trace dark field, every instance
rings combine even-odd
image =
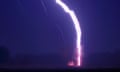
[[[9,60],[7,63],[1,65],[2,68],[11,68],[15,69],[13,68],[22,69],[20,68],[25,69],[62,69],[73,68],[71,67],[66,66],[66,62],[65,59],[59,56],[55,55],[38,56],[28,55],[17,55],[16,58],[10,59]],[[86,56],[84,56],[82,64],[84,64],[79,68],[86,68],[84,69],[89,68],[119,68],[120,66],[120,60],[119,56],[120,58],[119,54],[105,53],[101,54],[92,54],[88,56],[84,57]]]

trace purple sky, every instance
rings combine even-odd
[[[10,49],[12,55],[16,55],[16,53],[25,53],[39,55],[42,53],[48,54],[57,52],[62,54],[63,50],[66,50],[65,53],[68,49],[70,54],[74,48],[74,35],[75,37],[74,28],[72,22],[67,14],[65,14],[63,10],[53,1],[49,0],[44,0],[47,9],[47,13],[45,12],[43,7],[39,0],[5,0],[1,0],[0,3],[0,11],[1,9],[0,16],[0,20],[1,18],[0,25],[0,45],[4,45]],[[119,35],[120,37],[119,28],[119,10],[119,1],[115,0],[116,1],[110,0],[77,0],[75,1],[71,0],[65,2],[73,9],[74,9],[81,23],[81,24],[83,35],[84,53],[93,53],[112,52],[114,53],[120,50],[119,41],[120,40]]]

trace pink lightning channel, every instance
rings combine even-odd
[[[62,7],[66,13],[68,13],[72,19],[72,21],[73,21],[76,32],[76,44],[77,56],[77,60],[76,58],[77,62],[77,65],[75,66],[81,66],[81,55],[82,53],[81,48],[82,50],[81,41],[81,30],[79,22],[75,13],[72,9],[71,11],[70,8],[61,0],[56,0],[56,3]]]

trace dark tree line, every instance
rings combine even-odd
[[[8,48],[4,47],[5,46],[0,46],[0,64],[4,64],[8,62],[9,58],[9,53]]]

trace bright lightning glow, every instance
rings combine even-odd
[[[56,0],[56,3],[62,7],[66,13],[68,13],[72,19],[75,27],[76,33],[76,46],[77,50],[76,48],[77,52],[77,66],[80,66],[81,64],[81,47],[82,49],[81,44],[81,30],[79,22],[76,16],[76,15],[73,10],[70,10],[68,6],[61,0]]]
[[[71,62],[68,62],[68,66],[74,66],[74,62],[73,61],[69,61]]]

